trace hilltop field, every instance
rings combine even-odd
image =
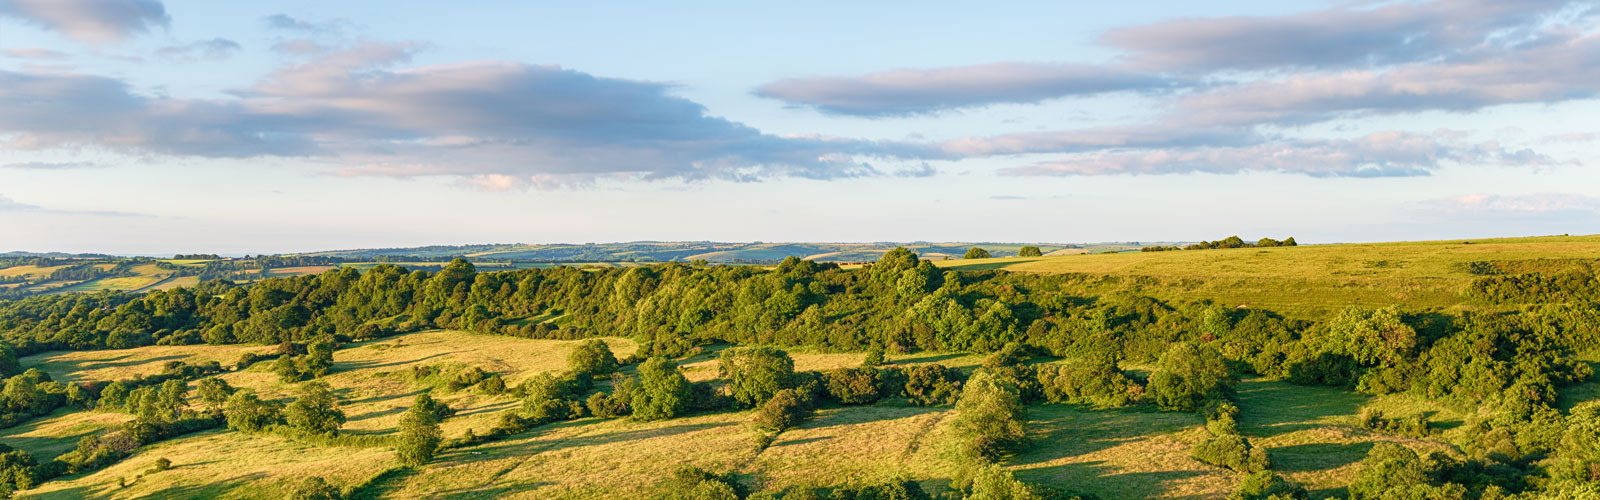
[[[22,498],[747,499],[1269,499],[1484,498],[1555,499],[1600,492],[1599,436],[1600,364],[1600,235],[918,261],[911,252],[888,251],[874,265],[847,269],[795,260],[768,267],[664,265],[598,268],[497,268],[450,262],[420,279],[391,264],[309,268],[194,294],[194,283],[148,278],[135,295],[51,294],[0,302],[0,335],[18,356],[8,368],[0,442],[17,451],[0,456],[0,481]],[[203,398],[216,379],[274,406],[293,403],[322,386],[345,417],[334,435],[306,431],[282,416],[262,430],[238,427],[235,402]],[[433,421],[441,440],[420,463],[406,456],[420,395],[454,410]],[[153,390],[149,402],[108,403],[107,384]],[[117,449],[142,424],[164,434]],[[118,450],[97,463],[79,460],[85,446]],[[673,405],[664,415],[646,412],[661,400]],[[178,400],[153,395],[184,387]],[[9,268],[9,276],[50,272]]]

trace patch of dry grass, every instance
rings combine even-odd
[[[318,447],[270,435],[253,435],[221,430],[206,432],[150,445],[141,449],[132,456],[107,468],[86,475],[48,482],[33,490],[23,492],[18,498],[39,500],[156,498],[167,499],[284,499],[293,484],[306,477],[321,477],[338,486],[361,483],[393,465],[394,457],[392,450],[377,448]],[[149,472],[158,458],[169,458],[173,468],[167,471]],[[125,487],[119,486],[119,477],[130,484]]]

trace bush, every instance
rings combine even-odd
[[[1230,395],[1234,377],[1222,356],[1213,348],[1180,341],[1172,345],[1157,361],[1157,368],[1151,376],[1147,391],[1163,409],[1193,411],[1203,408],[1208,401],[1224,399]]]
[[[870,404],[880,400],[883,390],[883,377],[877,369],[871,368],[842,368],[825,372],[825,385],[828,396],[833,400],[841,404],[850,405]]]
[[[301,388],[301,395],[283,411],[289,425],[304,432],[315,435],[336,436],[340,427],[345,423],[346,417],[343,411],[339,409],[330,389],[324,382],[310,382]]]
[[[342,498],[342,494],[338,489],[321,477],[311,476],[299,481],[291,491],[289,498],[293,500],[338,500]]]
[[[905,369],[906,379],[904,392],[913,404],[920,406],[941,406],[954,404],[960,395],[962,383],[954,370],[940,364],[924,364]]]
[[[1064,364],[1049,364],[1036,366],[1036,376],[1045,400],[1052,403],[1092,405],[1098,407],[1117,407],[1129,405],[1143,389],[1121,371],[1110,357],[1101,356]]]
[[[731,474],[716,474],[691,465],[680,465],[674,470],[673,477],[663,486],[669,498],[689,500],[737,500],[748,495],[748,490],[736,481]]]
[[[568,370],[579,375],[597,376],[610,374],[618,369],[619,364],[609,347],[604,341],[597,339],[590,339],[579,344],[567,357]]]
[[[882,344],[873,344],[866,353],[862,363],[860,367],[870,368],[882,365],[885,361],[885,349]]]
[[[809,398],[793,389],[785,389],[780,391],[765,403],[757,414],[755,420],[755,424],[758,428],[778,432],[796,426],[808,416],[811,410],[811,402]]]
[[[1253,448],[1246,439],[1235,434],[1225,434],[1210,437],[1200,442],[1193,448],[1193,457],[1202,462],[1231,469],[1240,472],[1256,472],[1268,469],[1270,464],[1265,448]]]
[[[234,393],[227,401],[224,412],[228,428],[245,432],[258,432],[281,421],[281,408],[272,402],[260,400],[255,394],[247,390],[242,390]]]
[[[688,406],[691,395],[690,384],[674,363],[663,357],[653,357],[639,366],[639,384],[637,390],[633,392],[630,403],[633,419],[643,421],[668,419],[684,413]]]
[[[892,479],[862,486],[835,488],[830,496],[830,500],[932,500],[931,496],[922,489],[919,483],[908,479]],[[786,495],[785,500],[790,497]]]
[[[955,429],[962,442],[962,450],[969,456],[985,460],[995,460],[1024,440],[1025,436],[1023,425],[1025,419],[1023,407],[1015,386],[995,377],[985,370],[980,370],[968,381],[956,405]]]
[[[780,390],[792,387],[793,361],[786,352],[768,347],[737,347],[723,351],[719,357],[719,376],[729,379],[729,394],[744,407],[755,407],[765,402]]]
[[[1227,500],[1307,500],[1308,494],[1304,488],[1289,483],[1275,473],[1268,471],[1259,471],[1246,476],[1240,482],[1235,492],[1229,496]]]

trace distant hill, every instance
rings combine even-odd
[[[424,259],[461,256],[479,260],[553,262],[657,262],[703,260],[715,263],[754,263],[775,262],[790,256],[830,262],[859,262],[876,260],[883,252],[898,247],[904,247],[930,259],[957,258],[972,246],[982,247],[996,257],[1015,256],[1022,246],[1035,245],[1047,254],[1097,253],[1109,251],[1131,251],[1146,246],[1174,244],[1170,242],[1069,243],[931,242],[814,243],[808,242],[676,242],[638,241],[637,242],[570,244],[494,244],[339,250],[306,253],[301,255],[337,258],[417,258]]]

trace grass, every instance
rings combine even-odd
[[[1355,426],[1361,408],[1378,408],[1391,418],[1425,412],[1438,421],[1461,417],[1459,411],[1406,395],[1373,397],[1338,388],[1298,386],[1279,381],[1253,379],[1242,382],[1237,397],[1241,411],[1239,430],[1256,446],[1268,447],[1274,469],[1287,479],[1306,487],[1314,498],[1345,497],[1345,488],[1354,478],[1360,462],[1377,442],[1394,442],[1410,447],[1420,452],[1440,451],[1461,457],[1459,451],[1449,444],[1433,439],[1419,439],[1375,433]]]
[[[348,345],[335,352],[332,373],[320,379],[332,387],[349,419],[344,429],[356,434],[384,434],[392,432],[416,395],[426,392],[458,409],[457,417],[446,420],[441,428],[447,436],[459,435],[469,428],[481,434],[493,426],[497,418],[495,412],[515,407],[518,403],[508,396],[482,394],[471,390],[447,392],[413,382],[409,374],[412,367],[426,365],[440,366],[453,373],[473,366],[506,378],[507,385],[515,385],[539,373],[560,371],[566,369],[566,356],[580,341],[522,339],[510,337],[479,335],[454,331],[427,331]],[[283,383],[270,370],[270,363],[262,362],[248,370],[221,375],[231,386],[254,389],[265,398],[292,399],[303,383]],[[605,339],[619,356],[630,355],[637,346],[627,339]]]
[[[305,477],[319,476],[338,486],[359,484],[391,466],[394,461],[392,450],[376,448],[317,447],[270,435],[253,435],[217,430],[161,442],[142,448],[131,457],[97,472],[45,483],[36,489],[23,492],[18,498],[37,500],[154,498],[171,499],[284,499],[293,484]],[[172,461],[172,469],[155,473],[148,472],[159,457]],[[130,483],[127,487],[119,487],[119,477]]]
[[[53,351],[25,357],[20,360],[24,368],[38,368],[51,375],[53,379],[65,383],[91,381],[114,381],[161,373],[163,364],[170,361],[182,361],[190,364],[216,360],[226,366],[232,366],[244,352],[269,352],[275,347],[246,345],[191,345],[187,346],[152,346],[130,349],[87,351]]]
[[[1106,500],[1157,498],[1222,498],[1232,489],[1235,475],[1230,471],[1201,463],[1190,458],[1190,447],[1203,436],[1203,419],[1195,413],[1158,412],[1143,408],[1091,410],[1065,405],[1047,405],[1028,408],[1031,445],[1007,462],[1021,480],[1089,493]]]
[[[76,448],[77,442],[81,437],[98,433],[103,430],[112,429],[132,419],[130,415],[114,412],[97,412],[63,408],[43,417],[0,431],[0,442],[31,453],[39,460],[48,460]]]
[[[1327,245],[1288,247],[1078,255],[1053,257],[934,261],[939,266],[962,270],[995,270],[1050,274],[1077,273],[1112,277],[1110,288],[1129,288],[1164,299],[1213,300],[1225,305],[1266,309],[1292,317],[1318,319],[1352,304],[1377,307],[1402,303],[1414,308],[1457,308],[1478,306],[1462,299],[1460,293],[1476,276],[1465,269],[1468,262],[1488,262],[1513,272],[1558,270],[1600,261],[1600,236],[1576,236]]]
[[[897,476],[930,481],[929,487],[942,488],[952,466],[932,447],[919,446],[941,430],[938,426],[950,409],[866,407],[824,409],[815,418],[780,435],[770,446],[759,450],[750,443],[752,432],[745,426],[751,412],[729,412],[694,416],[660,422],[640,423],[625,419],[607,420],[590,419],[553,424],[512,439],[452,451],[415,473],[379,487],[380,498],[401,499],[424,498],[450,499],[489,498],[564,499],[595,498],[618,499],[647,499],[659,483],[679,464],[691,464],[717,471],[731,471],[756,490],[779,490],[792,486],[837,486]]]

